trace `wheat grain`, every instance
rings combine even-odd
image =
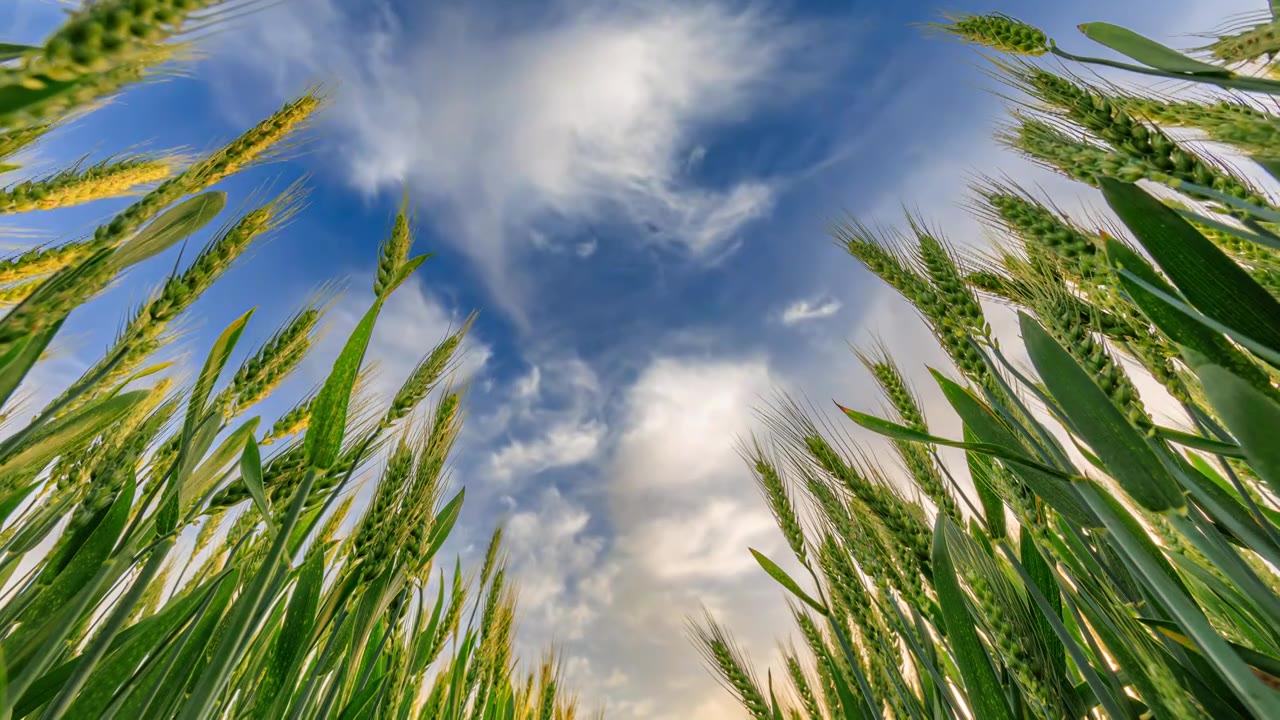
[[[711,615],[707,613],[702,624],[693,628],[694,635],[709,663],[716,669],[728,689],[735,694],[750,715],[757,720],[771,720],[770,707],[760,690],[757,682],[743,658],[740,651],[729,637],[723,627],[717,623]]]
[[[119,197],[135,193],[138,187],[152,184],[169,177],[183,161],[181,157],[175,156],[142,156],[112,161],[108,160],[83,169],[77,165],[46,178],[21,183],[0,191],[0,214],[48,210],[73,206],[101,199]]]
[[[224,0],[96,0],[75,11],[61,27],[49,37],[41,49],[25,55],[19,65],[0,73],[0,84],[13,84],[38,88],[49,80],[65,82],[109,70],[144,56],[155,48],[179,35],[192,13],[218,5]]]
[[[947,24],[936,25],[942,30],[965,40],[1012,54],[1039,56],[1049,52],[1048,39],[1044,32],[1033,26],[1000,13],[993,13],[984,15],[967,15],[951,18]]]

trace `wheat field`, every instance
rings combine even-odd
[[[764,720],[863,718],[1280,718],[1280,451],[1280,204],[1231,164],[1177,138],[1187,130],[1227,146],[1266,176],[1280,167],[1279,91],[1280,20],[1268,11],[1185,53],[1103,22],[1079,26],[1105,58],[1069,53],[1039,29],[1002,14],[953,17],[930,32],[980,45],[1013,100],[1000,140],[1011,150],[1096,191],[1111,220],[1068,218],[1048,197],[996,177],[971,183],[971,208],[1001,241],[981,253],[959,251],[925,218],[909,215],[902,229],[879,229],[848,218],[831,229],[848,254],[912,304],[952,363],[924,373],[876,345],[856,354],[883,392],[883,417],[838,405],[847,422],[890,440],[898,467],[884,466],[801,403],[783,399],[767,410],[767,432],[745,444],[750,471],[793,556],[783,564],[744,547],[790,601],[797,631],[781,666],[761,677],[714,615],[690,619],[691,642],[749,717]],[[315,348],[333,295],[318,291],[237,366],[230,362],[255,314],[249,307],[199,352],[198,371],[184,379],[167,360],[195,303],[234,266],[306,209],[307,184],[296,182],[229,212],[224,181],[290,151],[336,94],[314,86],[211,152],[126,152],[45,175],[26,172],[23,157],[128,88],[174,72],[193,56],[192,35],[253,3],[236,0],[99,0],[79,5],[41,45],[0,44],[0,214],[10,219],[113,199],[125,209],[67,242],[29,247],[0,261],[0,414],[0,718],[365,718],[570,719],[580,712],[555,650],[533,659],[516,657],[518,583],[496,528],[477,569],[442,556],[466,496],[448,473],[467,405],[455,372],[474,315],[435,342],[385,403],[365,394],[372,334],[385,304],[429,258],[417,252],[408,193],[378,246],[373,284],[359,289],[365,309],[321,384],[266,424],[258,413]],[[127,316],[102,354],[37,408],[21,402],[70,314],[102,296],[121,275],[204,232],[210,235]],[[964,430],[956,439],[933,435],[913,384],[914,375],[938,386]],[[1161,425],[1134,376],[1157,385],[1186,422]],[[986,316],[994,303],[1017,311],[1019,336],[999,337]],[[365,481],[368,507],[354,511],[352,488]],[[1099,68],[1132,81],[1116,85],[1086,71]],[[1009,360],[1011,342],[1025,351],[1030,367]],[[962,465],[944,462],[939,448],[959,449]]]
[[[1001,14],[953,17],[934,30],[981,46],[1011,99],[1010,116],[998,139],[1010,149],[1059,174],[1098,189],[1109,219],[1067,217],[1048,197],[997,178],[970,183],[970,207],[998,241],[982,252],[956,250],[924,217],[908,216],[903,230],[873,228],[854,219],[836,224],[832,233],[853,258],[911,303],[953,364],[928,371],[963,427],[959,438],[932,435],[907,371],[878,346],[857,354],[882,391],[886,415],[836,406],[850,423],[891,440],[902,472],[882,466],[838,429],[822,425],[811,408],[785,399],[769,409],[769,433],[748,446],[752,472],[794,556],[799,577],[753,549],[760,566],[790,597],[799,640],[762,682],[724,625],[709,615],[690,626],[709,666],[752,718],[1264,718],[1280,716],[1280,471],[1272,435],[1280,425],[1280,242],[1276,201],[1231,165],[1173,137],[1174,129],[1226,144],[1265,178],[1276,170],[1275,57],[1280,21],[1269,12],[1243,22],[1208,45],[1182,53],[1120,27],[1094,22],[1079,27],[1106,57],[1069,53],[1037,28]],[[1161,425],[1138,390],[1134,373],[1161,387],[1161,398],[1186,422],[1182,428]],[[1019,333],[1001,338],[986,318],[991,303],[1016,310]],[[938,448],[962,449],[963,466],[944,463]],[[1026,351],[1031,367],[1009,360],[1011,343]]]

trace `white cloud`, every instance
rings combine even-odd
[[[702,127],[739,117],[765,100],[777,100],[789,86],[782,76],[791,52],[802,47],[803,32],[754,6],[727,2],[565,3],[545,17],[519,23],[500,23],[488,13],[455,5],[421,14],[423,20],[407,26],[382,4],[354,21],[331,0],[302,0],[265,11],[256,31],[231,42],[245,62],[274,69],[281,93],[292,89],[297,76],[336,75],[342,82],[340,99],[328,114],[348,177],[366,191],[405,181],[432,206],[462,250],[480,263],[492,292],[514,313],[520,288],[513,284],[513,228],[524,233],[542,217],[564,220],[626,219],[653,230],[648,237],[686,247],[694,256],[712,256],[732,243],[741,227],[769,211],[776,193],[768,179],[739,178],[716,188],[693,185],[683,173],[690,160],[705,153],[694,140]]]
[[[714,497],[705,499],[689,512],[655,518],[641,526],[636,535],[637,545],[645,549],[641,559],[657,579],[664,581],[678,581],[687,579],[732,578],[759,569],[745,549],[776,533],[774,519],[762,509],[762,503],[752,492],[740,493],[735,497]],[[750,489],[750,481],[744,468],[737,473],[742,489]]]
[[[806,321],[831,317],[837,313],[842,306],[841,302],[833,298],[822,298],[810,300],[806,299],[797,300],[788,306],[783,312],[781,318],[783,323],[787,325],[794,325]]]
[[[571,253],[579,258],[585,259],[594,255],[598,248],[598,239],[594,237],[579,242],[557,241],[543,231],[535,229],[530,231],[529,238],[529,245],[539,252],[553,254],[562,254]]]
[[[526,478],[549,470],[577,465],[594,460],[603,448],[609,430],[602,416],[602,393],[599,379],[588,365],[575,355],[549,357],[540,364],[532,366],[528,373],[512,381],[511,400],[482,422],[493,431],[494,448],[488,455],[486,476],[505,484],[516,478]]]
[[[617,569],[603,560],[604,538],[588,530],[591,515],[585,507],[565,497],[552,487],[539,495],[535,502],[511,515],[504,527],[504,544],[511,556],[512,566],[518,575],[522,613],[533,621],[526,625],[534,636],[521,638],[526,643],[545,643],[551,635],[561,640],[576,640],[581,638],[585,630],[611,602],[611,578]]]
[[[540,394],[542,376],[540,367],[534,365],[528,374],[518,379],[515,384],[515,394],[517,398],[525,400],[536,398]]]
[[[730,707],[711,694],[713,687],[685,633],[685,619],[699,616],[704,602],[740,632],[738,639],[757,658],[766,658],[777,637],[789,632],[788,618],[778,590],[769,583],[746,550],[750,546],[780,558],[781,537],[739,454],[735,439],[753,430],[753,409],[778,381],[766,362],[755,358],[713,357],[708,358],[660,357],[650,362],[626,392],[613,454],[607,464],[612,524],[617,534],[610,557],[623,570],[613,604],[606,615],[621,637],[609,644],[610,657],[628,657],[629,683],[608,693],[611,712],[622,718],[702,717],[695,708]],[[663,698],[656,708],[645,699]]]
[[[735,446],[735,436],[750,430],[752,417],[751,408],[773,389],[774,381],[764,360],[744,360],[659,358],[650,364],[627,393],[625,425],[614,460],[620,487],[629,492],[652,491],[666,496],[670,490],[700,493],[710,487],[735,486],[743,466]]]
[[[595,457],[605,434],[605,425],[591,420],[583,422],[569,421],[553,426],[542,435],[531,440],[518,440],[502,447],[492,455],[490,463],[492,477],[507,482],[514,477],[527,477],[550,469],[570,466],[585,462]]]

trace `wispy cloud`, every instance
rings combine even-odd
[[[692,182],[686,171],[707,149],[694,140],[703,128],[739,117],[766,100],[785,95],[787,57],[802,46],[803,32],[755,6],[728,2],[568,3],[523,23],[500,22],[490,10],[457,5],[430,11],[409,26],[383,4],[354,18],[333,0],[299,0],[264,13],[258,32],[237,42],[236,50],[252,65],[270,67],[283,87],[306,75],[335,76],[341,80],[341,101],[330,111],[345,171],[356,186],[370,192],[408,179],[455,242],[478,263],[497,299],[517,316],[525,279],[512,271],[529,228],[544,218],[573,222],[602,217],[626,220],[645,230],[634,237],[681,246],[693,257],[716,257],[746,224],[766,214],[775,202],[775,187],[768,178],[740,177],[712,187]]]
[[[492,449],[485,464],[484,475],[504,486],[514,478],[529,478],[549,470],[574,466],[594,460],[604,450],[608,429],[602,415],[602,391],[599,380],[591,368],[577,356],[561,354],[549,357],[510,383],[510,399],[493,415],[481,421],[492,429]]]
[[[832,317],[841,309],[843,303],[833,298],[820,298],[818,299],[803,299],[797,300],[791,304],[782,312],[781,319],[785,325],[795,325],[802,322]]]
[[[596,456],[605,434],[605,426],[595,420],[579,421],[570,420],[553,426],[542,435],[532,439],[514,441],[498,449],[492,456],[490,461],[492,476],[500,480],[507,481],[514,477],[528,478],[549,469],[571,466],[590,460]]]

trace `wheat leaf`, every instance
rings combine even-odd
[[[1230,77],[1233,73],[1221,67],[1195,60],[1174,50],[1125,28],[1103,22],[1080,24],[1079,29],[1086,37],[1146,66],[1173,73],[1211,76]]]

